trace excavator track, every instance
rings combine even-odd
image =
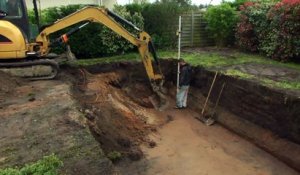
[[[34,60],[19,62],[8,62],[0,63],[0,70],[14,75],[30,79],[31,80],[46,80],[55,78],[58,73],[59,67],[58,63],[56,61],[47,59],[37,59],[39,60]],[[48,73],[47,74],[38,72],[43,69],[39,68],[40,67],[48,67],[47,71],[43,71]],[[28,71],[32,71],[31,73]]]

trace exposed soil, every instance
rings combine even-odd
[[[139,144],[148,141],[146,136],[154,127],[152,119],[147,116],[148,114],[143,107],[151,107],[151,104],[148,98],[152,93],[151,91],[145,82],[139,82],[139,80],[130,80],[128,72],[124,70],[120,70],[104,73],[92,75],[84,70],[81,70],[78,76],[81,76],[81,81],[74,90],[76,98],[84,108],[85,115],[89,119],[88,124],[93,134],[106,153],[116,151],[120,152],[124,156],[134,160],[138,160],[142,158],[143,154],[139,147]]]
[[[159,129],[157,133],[151,135],[151,137],[158,145],[154,148],[149,148],[147,144],[143,148],[146,158],[138,162],[122,165],[118,167],[122,174],[153,175],[151,174],[167,175],[171,174],[176,175],[184,174],[195,175],[204,175],[208,174],[219,175],[243,174],[248,175],[258,174],[265,175],[294,175],[299,174],[269,154],[247,141],[236,135],[219,125],[215,125],[211,127],[206,126],[195,119],[200,114],[187,109],[179,111],[169,109],[158,117],[172,116],[173,120]]]
[[[10,75],[0,71],[0,85],[1,83],[0,90],[0,101],[3,101],[4,99],[3,95],[4,96],[6,94],[13,92],[15,88],[21,85],[24,80],[22,80],[22,79],[11,76]]]
[[[62,78],[59,80],[43,81],[25,82],[22,85],[15,87],[15,79],[5,76],[5,84],[0,84],[1,88],[10,86],[10,93],[5,93],[0,104],[0,168],[20,166],[40,159],[44,156],[54,153],[58,155],[64,162],[64,167],[61,171],[62,174],[111,174],[113,171],[112,163],[105,157],[102,150],[89,132],[84,116],[78,111],[76,102],[71,95],[71,89],[72,85],[69,80]]]
[[[3,95],[4,100],[0,102],[0,168],[19,165],[40,159],[44,155],[48,155],[54,152],[64,161],[65,168],[60,171],[64,174],[142,174],[160,174],[165,175],[174,174],[229,174],[236,174],[293,175],[299,173],[273,156],[272,152],[267,152],[249,141],[218,124],[208,127],[194,118],[200,115],[198,114],[205,98],[201,93],[195,93],[202,87],[206,91],[206,84],[200,83],[192,89],[189,104],[190,108],[183,110],[173,109],[175,88],[172,82],[176,73],[176,65],[171,61],[166,61],[162,63],[167,82],[171,105],[165,111],[159,112],[154,109],[149,99],[152,94],[149,83],[142,65],[138,63],[126,63],[106,64],[87,67],[83,69],[66,68],[57,80],[14,83],[15,80],[7,78],[7,83],[17,87],[12,92]],[[105,157],[114,152],[120,152],[122,156],[112,160],[114,164]],[[294,150],[285,153],[298,155],[298,144]],[[222,113],[233,116],[228,110],[222,108]],[[286,142],[277,148],[282,148],[291,144]],[[297,163],[297,158],[291,161]],[[194,83],[203,79],[199,78]],[[207,81],[212,78],[208,76]],[[221,121],[225,118],[221,117]]]

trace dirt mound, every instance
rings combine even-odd
[[[147,140],[146,136],[151,130],[153,126],[147,122],[146,115],[147,115],[143,107],[152,107],[147,97],[152,94],[150,87],[147,82],[137,81],[130,78],[130,72],[122,70],[111,72],[107,72],[99,74],[91,74],[84,70],[79,70],[77,76],[79,81],[75,86],[74,95],[83,107],[82,110],[89,121],[88,123],[91,131],[96,139],[107,154],[117,151],[118,152],[132,160],[139,160],[143,155],[143,154],[139,147],[140,143],[151,142]]]

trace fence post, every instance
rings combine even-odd
[[[194,15],[194,11],[192,11],[191,17],[192,15],[191,19],[192,18],[191,33],[191,45],[193,48],[194,44],[194,23],[195,19]]]

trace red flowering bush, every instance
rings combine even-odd
[[[300,0],[283,0],[275,4],[263,3],[258,3],[248,2],[243,4],[240,8],[240,19],[237,25],[237,29],[236,36],[238,45],[242,48],[249,51],[259,51],[264,53],[271,58],[286,61],[290,59],[299,59],[300,53]]]
[[[240,16],[239,21],[237,25],[237,29],[236,33],[237,43],[242,49],[249,51],[255,52],[259,51],[260,42],[259,41],[261,36],[262,38],[265,33],[266,29],[268,26],[267,18],[265,14],[267,13],[271,6],[271,4],[264,4],[251,2],[247,2],[240,6]]]
[[[271,8],[267,14],[267,20],[270,21],[268,33],[264,38],[262,38],[261,50],[269,56],[275,59],[286,61],[290,59],[299,59],[300,53],[300,0],[284,0],[276,4]]]

